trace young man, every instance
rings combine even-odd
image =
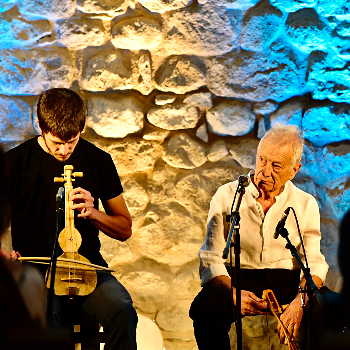
[[[91,263],[108,267],[100,252],[99,230],[117,240],[124,241],[131,236],[132,221],[122,194],[123,189],[111,156],[80,137],[84,127],[86,118],[86,109],[82,100],[75,92],[67,89],[52,89],[43,93],[39,98],[37,109],[38,123],[42,134],[25,142],[19,146],[7,152],[7,156],[11,169],[11,230],[14,249],[24,256],[51,257],[56,230],[56,193],[62,184],[54,182],[54,177],[60,177],[64,169],[64,165],[73,165],[75,172],[83,172],[83,177],[77,177],[73,183],[74,188],[69,195],[74,204],[71,209],[75,209],[75,226],[83,240],[78,253],[88,259]],[[129,293],[109,272],[97,271],[98,279],[96,289],[86,297],[79,296],[74,298],[84,312],[96,318],[102,325],[106,334],[106,350],[115,349],[136,349],[136,332],[137,316]],[[68,297],[55,298],[55,309],[67,307]],[[99,211],[99,198],[106,212]]]
[[[314,282],[319,288],[325,279],[328,267],[320,250],[320,221],[318,205],[315,198],[294,186],[291,181],[302,166],[300,162],[303,149],[303,141],[300,130],[292,126],[281,126],[270,130],[260,141],[257,151],[255,173],[250,176],[251,182],[247,188],[240,207],[241,263],[241,311],[242,315],[256,315],[269,313],[266,302],[261,298],[263,290],[272,288],[280,305],[289,304],[280,319],[294,340],[298,332],[303,313],[298,285],[305,286],[305,278],[300,279],[300,267],[289,250],[285,248],[286,240],[280,236],[275,240],[273,236],[277,225],[287,207],[293,207],[298,219],[309,265]],[[221,186],[211,201],[207,224],[207,236],[199,253],[200,261],[200,271],[203,289],[192,303],[190,315],[194,322],[195,334],[199,350],[231,349],[228,333],[234,320],[230,290],[231,280],[226,268],[227,262],[222,257],[229,231],[229,227],[224,218],[231,213],[231,208],[238,181]],[[289,216],[286,224],[292,244],[298,247],[300,256],[305,260],[295,220]],[[286,337],[278,324],[278,333],[282,344]],[[234,289],[233,297],[235,303],[236,297]]]

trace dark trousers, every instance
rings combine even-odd
[[[109,272],[97,271],[98,279],[96,288],[89,296],[79,296],[75,297],[71,300],[65,296],[55,296],[54,304],[55,312],[63,325],[66,319],[74,317],[71,313],[82,312],[97,319],[103,327],[106,335],[106,339],[105,350],[136,350],[136,328],[138,319],[130,295],[123,285],[113,276]]]
[[[193,321],[195,336],[199,350],[231,350],[230,342],[228,333],[235,319],[233,315],[232,302],[229,298],[210,286],[205,286],[196,297],[193,302],[189,314]],[[293,271],[281,269],[266,269],[262,270],[241,270],[241,282],[242,290],[247,290],[255,293],[258,297],[262,297],[263,290],[268,289],[272,289],[280,305],[290,303],[296,296],[300,279],[300,271]]]

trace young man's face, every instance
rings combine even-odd
[[[74,137],[67,141],[62,141],[59,137],[55,136],[50,133],[43,133],[42,136],[48,152],[58,160],[62,162],[66,161],[70,156],[73,152],[79,140],[80,136],[80,132],[78,132],[78,134]]]

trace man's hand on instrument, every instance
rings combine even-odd
[[[90,192],[80,187],[78,187],[73,189],[70,193],[70,200],[72,200],[74,204],[71,207],[71,209],[76,209],[80,211],[80,212],[77,217],[89,218],[91,215],[94,209],[94,198],[92,197]]]
[[[283,313],[280,317],[280,319],[291,337],[291,340],[295,340],[299,329],[303,314],[303,309],[301,305],[300,297],[295,299],[291,302]],[[281,344],[286,343],[285,335],[280,325],[278,323],[277,330]]]
[[[0,256],[3,258],[13,261],[17,261],[20,256],[21,258],[21,255],[17,252],[13,250],[10,254],[5,251],[5,250],[0,248]]]
[[[266,301],[258,297],[253,293],[242,289],[241,294],[241,311],[242,315],[246,316],[249,315],[254,315],[269,314],[268,307]],[[236,305],[236,299],[234,295],[234,301]]]

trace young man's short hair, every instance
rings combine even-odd
[[[55,88],[46,91],[41,94],[37,106],[37,116],[39,125],[43,133],[50,133],[64,141],[67,141],[71,139],[84,129],[86,118],[86,109],[83,101],[80,96],[71,90],[63,88]]]

